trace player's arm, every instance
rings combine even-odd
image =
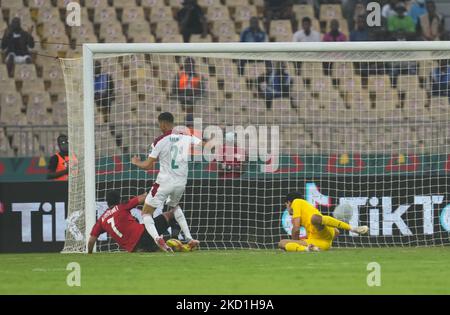
[[[146,170],[150,170],[154,168],[155,163],[157,160],[156,158],[149,156],[146,160],[142,161],[139,156],[133,156],[131,160],[131,163],[141,169]]]
[[[130,200],[121,208],[127,211],[129,211],[135,208],[139,205],[142,205],[145,201],[146,195],[147,197],[147,193],[146,193],[139,195],[130,199]]]
[[[88,254],[92,254],[93,252],[94,247],[97,240],[97,237],[93,236],[90,236],[88,243]]]
[[[99,235],[105,232],[102,227],[100,221],[98,220],[91,230],[90,237],[88,241],[88,254],[92,254],[95,245]]]
[[[298,218],[293,218],[292,221],[293,226],[292,231],[292,239],[295,240],[299,240],[300,236],[300,230],[301,222],[300,217],[296,217]]]

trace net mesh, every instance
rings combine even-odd
[[[325,214],[331,214],[338,203],[349,203],[353,208],[352,225],[369,225],[370,237],[362,237],[344,232],[336,239],[334,245],[338,247],[443,245],[449,242],[449,215],[446,206],[450,136],[449,119],[449,83],[443,79],[448,70],[449,51],[412,51],[406,52],[356,51],[348,52],[205,54],[153,54],[100,55],[95,57],[95,153],[97,216],[106,208],[104,201],[106,190],[118,189],[123,199],[148,191],[156,177],[156,171],[141,171],[129,164],[132,155],[146,156],[154,139],[161,134],[157,122],[158,113],[167,111],[173,113],[177,125],[189,125],[194,134],[203,136],[214,127],[223,131],[208,143],[218,143],[212,154],[190,164],[188,184],[181,204],[194,237],[198,238],[206,249],[259,248],[274,248],[280,239],[289,237],[291,225],[290,217],[283,204],[284,194],[295,189]],[[82,66],[81,60],[62,60],[67,91],[70,149],[78,163],[71,170],[69,182],[69,222],[65,251],[84,251],[85,239],[75,237],[78,230],[84,236],[84,204]],[[101,251],[120,250],[114,242],[103,235],[97,247]],[[224,157],[225,147],[235,154],[230,158]]]

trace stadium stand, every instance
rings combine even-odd
[[[15,65],[14,74],[10,76],[3,61],[0,66],[0,156],[35,156],[43,153],[53,154],[55,135],[44,136],[37,128],[44,125],[55,126],[55,134],[67,128],[67,123],[63,77],[57,57],[80,57],[81,45],[87,42],[184,42],[177,19],[177,12],[182,8],[183,0],[80,0],[83,22],[81,26],[72,28],[65,26],[66,0],[1,0],[0,21],[0,35],[4,35],[13,17],[20,17],[23,29],[31,29],[36,45],[33,51],[33,64]],[[399,74],[395,87],[388,74],[374,78],[351,74],[359,74],[352,63],[341,63],[324,72],[321,64],[307,63],[303,64],[298,74],[293,63],[287,64],[287,72],[297,82],[303,82],[305,86],[295,85],[298,90],[292,92],[292,101],[300,112],[313,98],[326,111],[342,111],[359,106],[369,111],[383,105],[386,111],[401,110],[401,115],[406,118],[421,111],[435,118],[442,110],[448,110],[448,97],[431,95],[431,71],[438,64],[420,61],[416,74]],[[246,63],[244,71],[239,75],[237,64],[225,59],[219,68],[206,59],[195,61],[201,73],[206,76],[205,88],[217,105],[205,107],[202,113],[205,120],[215,121],[231,118],[236,122],[248,123],[255,119],[263,119],[267,122],[277,119],[257,96],[254,80],[265,72],[264,63]],[[251,17],[256,17],[263,21],[265,0],[197,0],[208,22],[208,35],[192,34],[190,42],[227,42],[240,40],[240,32],[248,26]],[[179,71],[176,63],[151,64],[151,60],[146,60],[140,71],[151,71],[144,85],[135,87],[125,72],[116,70],[114,80],[116,99],[112,107],[112,112],[121,112],[125,103],[131,102],[138,112],[143,102],[159,111],[157,99],[162,98],[176,114],[178,121],[184,121],[184,116],[179,114],[179,105],[169,99],[170,82]],[[272,20],[268,34],[270,41],[291,41],[295,26],[301,27],[301,20],[308,15],[313,22],[313,28],[323,35],[330,31],[330,22],[336,19],[339,23],[339,30],[349,38],[350,31],[354,29],[353,21],[362,13],[360,5],[350,12],[338,2],[297,0],[291,8],[297,23],[293,25],[291,19]],[[298,144],[285,139],[282,146],[317,149],[320,145],[331,146],[332,133],[320,128],[316,131],[298,130]],[[436,9],[443,19],[443,25],[448,27],[442,31],[442,37],[448,36],[450,16],[449,6],[446,1],[436,0]],[[117,151],[125,151],[138,144],[119,142],[120,126],[114,132],[106,130],[101,135],[109,141],[118,143]],[[274,99],[272,110],[282,111],[288,118],[296,116],[289,99]],[[369,38],[382,39],[387,30],[382,27],[373,31]],[[150,91],[157,97],[150,105],[144,97]],[[223,102],[232,100],[231,111],[223,112]],[[336,94],[328,93],[326,100],[320,91],[324,89],[334,90]],[[256,110],[258,115],[248,115],[249,108]],[[137,115],[129,119],[143,119]],[[136,91],[136,95],[129,95],[131,90]],[[411,1],[406,1],[407,8],[411,5]],[[231,76],[236,80],[227,80]]]

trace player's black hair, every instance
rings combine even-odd
[[[171,123],[174,123],[174,116],[169,112],[165,112],[161,113],[158,117],[158,121],[163,121]]]
[[[109,208],[110,208],[119,204],[120,202],[120,195],[118,191],[114,190],[111,190],[106,193],[106,200]]]
[[[311,18],[306,16],[307,17],[303,17],[302,21],[302,25],[304,22],[309,22],[311,24],[312,23]]]
[[[296,199],[302,199],[303,196],[298,192],[291,192],[286,195],[285,200],[287,202],[292,202]]]
[[[63,134],[60,134],[57,138],[57,143],[60,144],[62,140],[63,142],[63,140],[67,141],[68,139],[67,135]]]

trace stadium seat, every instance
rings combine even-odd
[[[123,24],[132,24],[136,22],[137,21],[141,22],[145,21],[144,11],[143,8],[139,7],[125,7],[123,11],[121,19]]]
[[[172,34],[174,35],[168,35],[162,38],[161,42],[164,43],[183,43],[183,37],[181,35],[177,34]]]
[[[52,9],[53,7],[51,1],[45,0],[29,0],[28,3],[28,7],[31,9],[41,9],[45,10]],[[18,2],[20,2],[19,0]]]
[[[292,42],[293,34],[294,33],[287,33],[283,34],[278,34],[273,37],[274,41],[277,42]]]
[[[143,21],[141,20],[129,24],[128,27],[128,32],[131,33],[137,32],[150,33],[150,27],[147,21]]]
[[[331,78],[327,76],[316,76],[312,78],[311,79],[311,83],[310,87],[311,93],[319,94],[324,93],[328,93],[324,91],[329,91],[333,90],[333,86],[331,80]]]
[[[135,43],[155,43],[156,41],[155,37],[151,34],[147,33],[139,33],[135,34],[129,34],[129,39],[130,39]]]
[[[265,74],[266,68],[264,62],[247,62],[244,69],[244,73],[247,79],[253,80]]]
[[[239,5],[235,7],[235,12],[233,16],[234,20],[234,21],[239,22],[248,21],[252,17],[258,16],[257,15],[257,10],[255,6],[245,5]]]
[[[114,8],[112,7],[97,7],[95,8],[94,17],[94,23],[98,24],[109,23],[116,21],[117,21],[116,12]]]
[[[428,115],[426,107],[427,102],[427,98],[425,90],[421,89],[413,90],[407,92],[404,99],[402,109],[402,116],[406,118],[413,119],[417,119],[417,117],[427,117]]]
[[[203,38],[202,39],[202,35],[198,34],[192,34],[190,40],[191,43],[198,43],[207,42],[211,42],[213,41],[211,35],[209,34],[207,34],[207,36]]]
[[[31,26],[35,26],[35,24],[30,14],[30,11],[26,8],[21,8],[17,9],[12,9],[10,10],[9,19],[9,24],[14,17],[19,17],[21,21],[21,25],[23,29],[28,31],[29,30]],[[34,27],[32,34],[35,38],[37,38],[36,33],[36,27]]]
[[[376,93],[380,90],[382,92],[391,88],[391,84],[390,79],[388,75],[373,75],[368,77],[368,85],[367,87],[369,92],[373,92]]]
[[[428,80],[431,73],[438,65],[436,61],[434,60],[423,60],[418,62],[419,66],[418,71],[419,78],[420,77],[425,80],[425,79]]]
[[[301,22],[303,18],[304,17],[310,17],[311,19],[315,18],[314,9],[312,5],[304,4],[297,4],[293,5],[293,12],[295,13],[296,17],[300,24],[301,26]]]
[[[23,4],[22,1],[12,0],[2,0],[1,3],[1,8],[3,9],[7,9],[9,10],[14,9],[18,9],[23,8]]]
[[[222,36],[235,35],[236,33],[235,26],[233,22],[229,20],[222,20],[218,21],[214,21],[213,24],[212,30],[212,34],[217,37]]]
[[[293,33],[292,28],[291,22],[288,20],[272,20],[270,24],[270,36],[273,38],[278,35],[282,35],[287,33],[291,34]]]
[[[220,6],[222,5],[220,0],[198,0],[197,2],[199,6],[203,8],[207,8],[215,6]]]
[[[360,77],[355,75],[356,76],[344,76],[340,79],[339,80],[339,87],[340,91],[347,93],[350,93],[359,92],[362,90],[362,86],[361,79]]]
[[[15,66],[14,77],[15,79],[19,81],[29,80],[32,79],[36,79],[37,75],[35,65],[31,64],[18,64]]]
[[[43,39],[44,38],[53,37],[55,36],[66,35],[65,26],[61,21],[51,21],[53,22],[45,23],[43,24],[41,30]]]
[[[22,95],[26,95],[35,92],[40,92],[45,90],[45,86],[43,80],[40,78],[33,78],[35,79],[30,79],[22,80],[22,84],[21,91]]]
[[[124,12],[126,9],[133,8],[137,8],[135,1],[125,0],[113,0],[113,6],[116,8],[120,9],[124,9]]]
[[[113,20],[113,21],[106,23],[106,22],[101,24],[100,26],[99,35],[99,39],[102,40],[108,37],[120,35],[123,35],[122,29],[122,25],[117,20]]]
[[[50,8],[43,8],[38,10],[37,15],[37,23],[40,24],[50,23],[55,22],[61,22],[60,15],[58,8],[52,7],[48,7]]]
[[[5,64],[0,64],[0,91],[8,91],[15,90],[15,86],[14,79],[10,78],[9,78],[6,66]]]
[[[56,6],[60,9],[66,9],[68,4],[71,2],[78,3],[80,4],[81,0],[57,0],[56,2]]]
[[[324,90],[328,92],[324,92],[320,93],[319,98],[319,104],[322,109],[325,109],[330,111],[330,112],[342,110],[345,110],[345,106],[344,102],[337,91],[336,91],[332,89],[330,90]]]
[[[224,34],[219,36],[218,41],[220,43],[237,43],[241,40],[238,34]]]
[[[172,11],[169,7],[164,6],[158,7],[160,6],[156,7],[153,7],[151,11],[149,22],[153,24],[161,21],[172,21],[174,20],[173,16]]]
[[[48,93],[45,92],[39,91],[32,92],[28,94],[27,111],[27,118],[29,122],[35,122],[32,124],[40,124],[42,120],[37,118],[46,118],[47,114],[47,109],[50,109],[51,107],[50,97]]]
[[[216,6],[208,6],[207,8],[207,12],[206,16],[208,21],[231,20],[230,19],[230,17],[228,9],[226,6],[218,5],[214,5]]]
[[[376,99],[376,107],[377,111],[382,110],[391,110],[400,107],[399,104],[399,99],[398,95],[397,90],[388,87],[384,90],[378,90],[376,94],[375,93]]]
[[[178,10],[182,8],[183,2],[185,0],[169,0],[169,4],[173,9]],[[157,0],[160,1],[164,1],[162,0]],[[151,0],[149,1],[153,1],[155,0]],[[143,0],[145,1],[147,0]]]
[[[332,77],[335,79],[341,79],[349,77],[352,77],[354,74],[354,70],[353,63],[349,62],[334,62],[332,68]]]
[[[22,101],[20,94],[16,92],[8,92],[0,94],[1,107],[0,118],[0,122],[5,124],[9,124],[12,122],[18,123],[14,120],[21,115]]]
[[[178,35],[180,34],[179,29],[178,23],[175,21],[171,20],[168,21],[161,21],[156,24],[156,27],[155,34],[158,39],[162,39],[167,36]]]
[[[109,6],[108,4],[108,0],[85,0],[85,4],[86,8],[91,9],[101,8],[105,8]]]
[[[337,19],[339,20],[343,18],[342,12],[342,8],[340,4],[323,4],[320,6],[320,10],[319,19],[322,21],[328,21],[333,19]]]
[[[141,0],[141,6],[146,9],[151,9],[157,7],[164,7],[165,5],[165,1],[163,0]],[[184,0],[178,0],[174,1],[171,1],[170,3],[170,7],[175,7],[177,2],[178,3],[180,8]]]
[[[397,88],[400,92],[405,93],[405,92],[420,89],[419,82],[417,75],[399,75],[397,82]]]
[[[370,97],[366,90],[360,90],[362,91],[358,91],[351,93],[350,92],[347,96],[347,104],[349,108],[349,112],[353,112],[357,113],[359,109],[364,110],[371,110]]]
[[[91,23],[83,23],[82,26],[75,28],[71,28],[71,38],[76,41],[76,44],[89,43],[94,43],[98,42],[97,36],[95,35],[94,30]]]

